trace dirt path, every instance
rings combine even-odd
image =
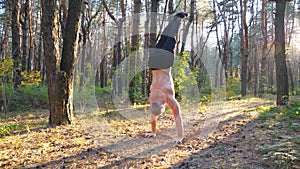
[[[258,99],[217,103],[199,111],[188,109],[183,113],[185,126],[186,138],[182,144],[174,144],[170,142],[175,136],[176,131],[173,125],[172,117],[168,113],[159,119],[160,127],[158,137],[150,139],[143,138],[144,132],[150,129],[150,125],[140,121],[118,120],[99,118],[85,120],[83,124],[75,126],[59,127],[52,129],[41,129],[21,135],[10,136],[2,139],[0,143],[1,152],[0,153],[0,167],[9,168],[126,168],[256,168],[261,168],[265,169],[274,168],[280,168],[280,166],[288,166],[284,168],[296,168],[300,166],[299,158],[292,161],[284,161],[280,164],[275,161],[263,159],[266,157],[261,147],[272,142],[275,143],[277,141],[269,137],[275,134],[273,129],[260,125],[264,122],[255,119],[258,117],[257,106],[268,104],[273,104],[273,102]],[[12,139],[22,140],[22,143],[12,143]],[[286,137],[282,139],[290,139]],[[19,152],[23,150],[23,154]]]

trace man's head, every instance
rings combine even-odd
[[[150,109],[152,114],[156,116],[159,115],[165,111],[165,107],[166,97],[165,93],[160,89],[154,89],[150,94]]]
[[[153,101],[152,103],[151,101],[150,107],[151,113],[155,116],[157,116],[161,114],[165,111],[165,103],[162,101]]]

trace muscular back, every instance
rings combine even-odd
[[[155,93],[160,91],[155,91],[157,90],[161,90],[160,92],[162,92],[166,94],[167,95],[171,95],[173,96],[175,94],[174,89],[173,79],[172,78],[170,68],[169,69],[165,69],[155,70],[152,71],[152,83],[150,89],[151,93]]]

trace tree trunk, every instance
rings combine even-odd
[[[242,28],[241,32],[242,36],[241,37],[241,43],[242,47],[241,52],[242,56],[241,57],[241,91],[242,97],[246,96],[247,92],[247,79],[248,63],[248,59],[249,53],[248,48],[249,50],[248,33],[248,26],[246,20],[247,2],[246,0],[242,0],[240,1],[241,13]]]
[[[42,53],[43,45],[43,36],[41,32],[40,35],[37,37],[39,38],[38,43],[37,55],[35,59],[35,70],[39,70],[41,73],[41,78],[42,82],[44,82],[45,76],[45,56],[43,56],[43,51]],[[40,28],[37,27],[36,30],[40,30],[38,31],[43,32],[42,27],[43,27],[42,24],[43,24],[42,17],[42,7],[41,5],[43,4],[39,4],[40,8],[40,15],[39,17],[40,21],[39,21],[41,24]]]
[[[150,46],[148,47],[153,48],[154,48],[157,40],[157,15],[159,4],[159,0],[152,0],[151,3],[151,14],[150,31]]]
[[[77,57],[78,42],[81,16],[81,13],[83,4],[83,0],[75,0],[69,1],[68,18],[67,16],[66,30],[65,35],[63,39],[63,46],[61,63],[60,65],[62,85],[61,93],[63,97],[62,98],[62,122],[68,124],[72,123],[73,115],[73,92],[74,70],[75,64]]]
[[[275,42],[274,40],[275,48],[275,58],[276,72],[277,100],[276,102],[278,106],[281,105],[287,105],[288,97],[289,99],[288,86],[288,78],[286,61],[285,46],[285,33],[284,26],[285,24],[284,19],[286,4],[287,0],[276,0],[276,4],[275,23]]]
[[[267,0],[263,0],[262,3],[261,15],[262,21],[262,34],[263,38],[262,53],[261,64],[260,75],[259,92],[260,97],[263,93],[264,95],[264,90],[267,85],[267,64],[268,52],[267,54],[268,47],[267,43],[268,45],[267,28],[267,13],[265,7],[267,3]]]
[[[83,3],[82,0],[78,0],[70,2],[69,7],[69,15],[66,27],[68,31],[65,36],[63,42],[62,59],[60,63],[59,42],[59,34],[58,13],[57,9],[56,0],[48,1],[50,0],[42,0],[42,9],[43,13],[42,18],[43,22],[42,25],[44,52],[46,67],[46,71],[48,83],[48,90],[50,109],[49,125],[53,126],[57,125],[68,124],[72,124],[73,114],[73,87],[74,65],[76,60],[78,37],[78,31],[80,27],[80,23],[81,9]]]
[[[1,61],[9,58],[9,48],[10,48],[8,44],[9,34],[10,30],[9,28],[11,24],[12,23],[10,23],[12,19],[11,18],[11,13],[9,9],[7,8],[6,7],[5,12],[6,20],[4,24],[2,32],[2,36],[0,44],[0,57]],[[9,6],[9,4],[6,0],[5,5]]]
[[[58,15],[57,11],[56,0],[41,0],[42,10],[43,11],[42,18],[42,27],[43,39],[44,53],[46,69],[47,82],[48,86],[48,94],[50,107],[50,111],[49,124],[52,125],[59,125],[65,123],[69,123],[62,120],[62,96],[60,89],[61,84],[61,80],[58,78],[60,69],[59,64],[60,60],[59,43],[59,34]]]
[[[268,88],[271,89],[271,93],[273,94],[275,92],[276,94],[276,91],[273,91],[274,88],[272,88],[276,85],[275,78],[276,75],[275,70],[275,58],[273,57],[268,57],[267,66],[268,66],[267,71],[268,69],[267,74],[267,76]],[[275,37],[274,24],[271,24],[270,27],[271,27],[270,30],[271,37],[270,41],[273,42],[274,42]],[[274,15],[271,15],[271,22],[274,23],[275,21],[275,19]],[[272,11],[274,11],[274,6],[272,3],[271,10]]]
[[[117,19],[111,12],[105,1],[106,0],[103,0],[103,5],[111,19],[114,21],[117,27],[117,34],[115,38],[115,42],[113,46],[113,53],[112,70],[116,70],[119,65],[123,59],[122,56],[122,49],[121,44],[123,23],[124,23],[126,14],[125,11],[125,5],[124,0],[121,0],[120,5],[121,10],[122,14],[122,17]],[[118,94],[119,96],[122,95],[122,79],[117,76],[116,75],[117,79],[114,79],[118,82],[117,83],[113,83],[113,95]],[[121,69],[120,71],[116,73],[122,73]]]
[[[255,37],[254,39],[255,43],[254,47],[254,58],[253,73],[253,90],[254,96],[257,96],[258,92],[257,90],[258,88],[259,69],[259,65],[258,50],[258,45],[256,43],[257,43]]]
[[[150,17],[151,15],[149,13],[149,4],[150,4],[148,0],[145,0],[145,4],[146,18],[144,25],[145,29],[144,40],[144,54],[143,58],[144,62],[147,62],[149,56],[149,52],[148,49],[150,45],[150,32],[149,34],[150,28],[149,24],[150,22]],[[143,71],[142,76],[142,82],[143,86],[142,88],[142,92],[145,96],[149,96],[150,91],[151,79],[151,72],[148,68],[147,70]],[[145,68],[146,70],[146,67]]]
[[[140,18],[141,8],[142,3],[141,0],[134,0],[134,12],[132,28],[132,35],[133,33],[131,40],[131,51],[134,51],[138,49],[138,45],[139,31]]]
[[[81,50],[81,57],[79,66],[80,74],[79,72],[80,79],[79,86],[83,86],[84,81],[86,73],[87,72],[86,68],[87,60],[88,62],[86,55],[87,57],[87,41],[89,37],[88,38],[88,33],[87,26],[85,21],[87,16],[86,13],[87,13],[87,9],[84,8],[82,12],[81,25],[81,34],[80,38],[82,43]],[[67,32],[68,31],[65,31],[65,35]]]
[[[102,52],[101,56],[100,69],[100,86],[102,87],[106,87],[107,85],[107,71],[108,73],[107,68],[107,54],[106,56],[105,52]],[[107,11],[103,10],[103,14],[102,29],[102,38],[101,42],[102,44],[101,48],[103,51],[106,51],[107,44],[106,31],[106,12]]]
[[[221,41],[219,37],[220,35],[219,31],[218,16],[216,12],[217,8],[216,10],[216,5],[217,1],[215,0],[213,2],[214,19],[214,25],[216,29],[215,29],[216,34],[218,55],[219,59],[216,58],[216,76],[214,77],[219,77],[219,81],[218,79],[215,80],[216,84],[214,85],[219,86],[219,85],[222,86],[223,84],[223,78],[222,74],[223,70],[223,65],[222,60],[223,62],[222,55],[221,42],[219,41]],[[222,65],[219,68],[219,64],[218,60],[220,60]],[[221,82],[219,83],[221,84],[217,84],[217,81]]]
[[[28,31],[29,9],[29,0],[26,0],[24,5],[22,5],[22,13],[25,14],[20,15],[25,17],[21,18],[22,19],[21,23],[22,27],[22,55],[21,59],[22,65],[22,71],[25,71],[27,67],[27,63],[28,49]]]
[[[20,29],[20,0],[15,0],[11,1],[11,11],[12,19],[11,23],[12,41],[12,54],[14,61],[14,87],[16,90],[21,83],[21,78],[22,80],[21,73],[20,63],[21,57],[21,50]]]
[[[173,2],[174,4],[173,0],[169,0],[168,5],[168,12],[169,14],[173,14],[175,12],[174,9],[173,5],[174,7]]]
[[[295,19],[296,0],[293,1],[292,10],[293,10],[292,13],[291,19],[292,23],[290,24],[287,23],[286,25],[287,25],[287,29],[286,33],[289,35],[287,41],[287,47],[290,49],[288,53],[290,54],[291,52],[291,46],[292,36],[294,35]],[[288,54],[287,59],[288,59],[287,62],[288,74],[290,79],[291,93],[296,93],[295,88],[294,80],[293,73],[294,75],[292,68],[291,69],[292,64],[291,66],[292,59],[288,57],[290,56]],[[289,24],[290,27],[288,27]]]
[[[190,14],[188,22],[185,26],[182,37],[182,44],[181,48],[180,53],[184,52],[186,40],[189,30],[189,28],[192,23],[194,19],[194,14],[195,4],[195,0],[191,0],[190,5]]]
[[[129,96],[130,100],[132,103],[136,102],[135,94],[139,92],[136,87],[138,79],[137,78],[137,73],[139,73],[140,72],[136,72],[136,60],[137,56],[136,52],[138,49],[139,39],[138,41],[139,35],[140,16],[141,10],[141,0],[134,0],[134,11],[133,22],[131,30],[132,34],[131,39],[131,47],[129,61],[129,74],[133,74],[133,79],[128,79],[131,80],[129,84]]]
[[[36,53],[36,46],[35,48],[36,40],[36,34],[35,34],[33,29],[34,27],[34,19],[33,14],[34,2],[33,0],[30,0],[29,5],[29,16],[28,20],[29,32],[29,42],[28,55],[27,64],[27,68],[26,68],[29,72],[35,69],[34,66],[34,61]]]

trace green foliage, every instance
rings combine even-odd
[[[275,107],[270,105],[262,106],[258,107],[258,111],[261,112],[260,117],[264,119],[273,118],[277,121],[294,120],[300,120],[300,101],[296,101],[291,101],[290,105],[291,106],[287,108],[283,108]]]
[[[102,88],[98,86],[96,86],[95,89],[95,93],[98,104],[98,107],[99,105],[100,109],[102,108],[109,109],[107,108],[112,108],[113,103],[112,102],[112,89],[109,87]]]
[[[86,109],[87,108],[95,108],[96,103],[95,102],[94,98],[95,94],[95,90],[94,73],[93,71],[90,63],[86,63],[85,66],[85,68],[83,72],[78,71],[76,74],[75,78],[74,93],[74,102],[75,108],[76,110],[80,110],[91,111]]]
[[[240,95],[241,87],[240,79],[238,78],[232,78],[228,79],[227,85],[226,88],[227,86],[226,94],[227,98],[230,98],[235,97],[239,95]]]
[[[200,69],[199,67],[195,67],[192,73],[192,74],[194,78],[197,83],[198,89],[199,89],[200,97],[200,101],[202,102],[206,102],[211,101],[212,94],[212,90],[209,77],[207,73],[204,69]]]
[[[22,83],[22,84],[26,85],[24,84],[31,85],[38,85],[40,84],[42,80],[41,79],[41,75],[40,71],[32,71],[29,73],[26,71],[25,71],[21,73],[23,78]]]
[[[8,126],[4,126],[0,125],[0,137],[5,136],[3,135],[7,135],[11,132],[9,132],[9,127]]]
[[[129,97],[131,102],[134,103],[143,103],[147,102],[147,99],[142,92],[142,72],[141,72],[137,74],[133,77],[133,78],[130,83],[129,89],[128,93],[129,91]]]
[[[1,125],[0,123],[0,137],[5,136],[11,134],[11,132],[15,131],[23,127],[25,125],[19,124],[12,124],[8,123],[8,124]]]
[[[7,104],[8,111],[20,111],[39,108],[44,109],[49,107],[48,98],[48,91],[46,86],[40,85],[30,84],[20,85],[18,89],[19,90],[14,90],[12,86],[13,85],[7,84],[3,86],[5,87],[0,88],[0,92],[1,94],[3,89],[7,92],[5,93],[10,93],[10,95],[5,97],[11,101]],[[1,98],[2,103],[4,98]]]
[[[293,94],[297,95],[300,95],[300,86],[297,86],[295,89],[295,93]]]
[[[7,59],[3,61],[0,63],[0,77],[7,76],[12,77],[13,75],[13,59]]]
[[[264,89],[265,93],[274,94],[276,94],[276,87],[274,86],[270,86],[272,87],[264,87]]]
[[[202,102],[206,102],[211,100],[211,96],[212,90],[209,77],[205,68],[196,67],[195,66],[191,72],[190,70],[189,63],[189,59],[190,55],[188,53],[184,52],[176,58],[176,59],[173,72],[175,72],[174,79],[174,84],[176,93],[176,97],[179,101],[182,99],[183,93],[184,92],[193,99],[197,96],[194,94],[199,92],[200,98],[196,98],[198,99]]]
[[[190,83],[188,76],[186,73],[186,69],[188,69],[188,62],[189,54],[185,52],[182,52],[176,59],[174,65],[173,72],[175,73],[174,78],[174,85],[176,93],[176,98],[180,101],[182,98],[183,91],[187,85],[186,83]]]
[[[1,97],[0,102],[1,103],[0,107],[4,108],[5,112],[9,111],[13,111],[29,109],[34,108],[47,108],[48,104],[47,87],[38,85],[41,83],[40,71],[34,71],[30,73],[22,72],[22,85],[17,89],[19,90],[14,90],[12,86],[14,59],[4,59],[0,64],[1,65],[0,70],[1,83],[2,83],[0,90]]]
[[[276,107],[269,105],[259,107],[258,110],[261,114],[258,120],[263,122],[260,127],[266,127],[269,131],[272,130],[269,134],[272,134],[274,139],[271,144],[264,144],[258,147],[258,150],[263,153],[264,159],[269,161],[271,160],[275,162],[279,166],[285,165],[286,161],[291,161],[299,159],[299,155],[300,149],[299,144],[300,142],[299,135],[296,133],[300,131],[300,127],[299,123],[300,119],[300,101],[291,101],[290,107]]]

